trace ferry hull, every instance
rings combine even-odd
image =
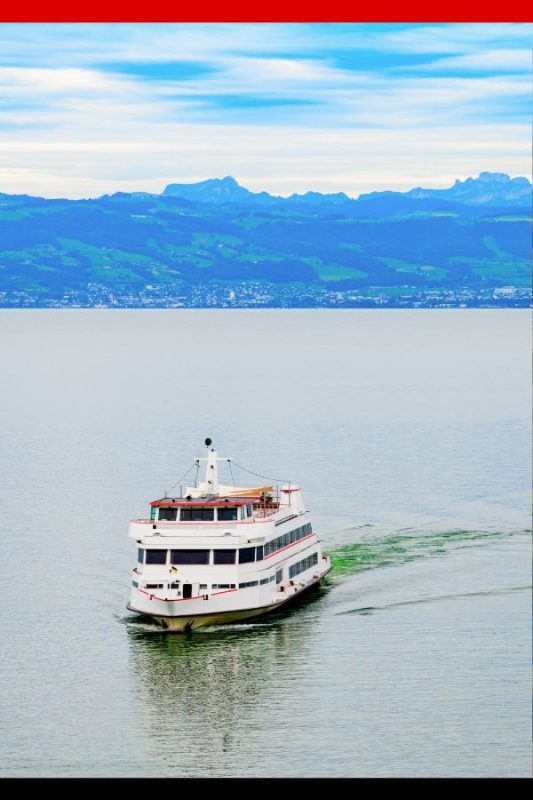
[[[128,610],[151,618],[158,624],[170,631],[185,633],[204,627],[242,621],[260,616],[282,608],[311,589],[317,587],[322,579],[331,571],[331,564],[328,569],[317,578],[311,581],[307,585],[292,592],[284,599],[268,606],[248,609],[239,609],[192,615],[166,615],[154,614],[136,609],[129,604],[127,606]]]

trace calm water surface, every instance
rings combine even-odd
[[[517,776],[530,775],[530,314],[526,311],[63,311],[0,311],[1,518],[4,566],[1,586],[0,715],[0,775],[13,776]],[[161,495],[201,452],[204,437],[211,436],[223,454],[260,473],[300,482],[324,544],[336,566],[327,586],[293,611],[252,624],[213,628],[188,637],[163,633],[125,611],[135,547],[127,535],[128,519],[146,515],[148,501]]]

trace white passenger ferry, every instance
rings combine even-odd
[[[205,480],[185,489],[179,497],[167,497],[151,502],[151,519],[132,520],[128,534],[138,543],[137,564],[133,571],[129,610],[151,617],[166,628],[178,631],[189,631],[203,626],[248,619],[276,610],[320,581],[331,569],[330,558],[323,553],[303,502],[301,488],[292,484],[246,488],[218,484],[218,466],[221,461],[232,463],[230,459],[220,459],[214,449],[210,449],[211,439],[206,439],[208,457],[194,462],[206,461]]]

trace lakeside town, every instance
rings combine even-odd
[[[137,291],[113,289],[97,283],[90,283],[83,290],[68,290],[54,296],[26,291],[0,292],[0,308],[379,308],[530,308],[532,303],[531,287],[449,288],[422,289],[417,287],[366,287],[362,289],[333,290],[315,286],[280,285],[246,281],[229,286],[221,284],[200,284],[188,286],[148,285]]]

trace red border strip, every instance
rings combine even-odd
[[[341,0],[331,3],[312,4],[307,0],[270,0],[262,5],[236,0],[225,3],[208,1],[201,3],[177,3],[173,0],[159,0],[155,3],[137,5],[130,0],[94,0],[85,4],[76,4],[66,0],[27,0],[24,4],[5,3],[0,11],[0,21],[7,22],[424,22],[526,22],[532,20],[531,3],[517,0],[511,4],[481,2],[481,0],[450,0],[439,5],[423,0],[411,0],[401,3],[396,0],[384,0],[380,3],[355,3]]]

